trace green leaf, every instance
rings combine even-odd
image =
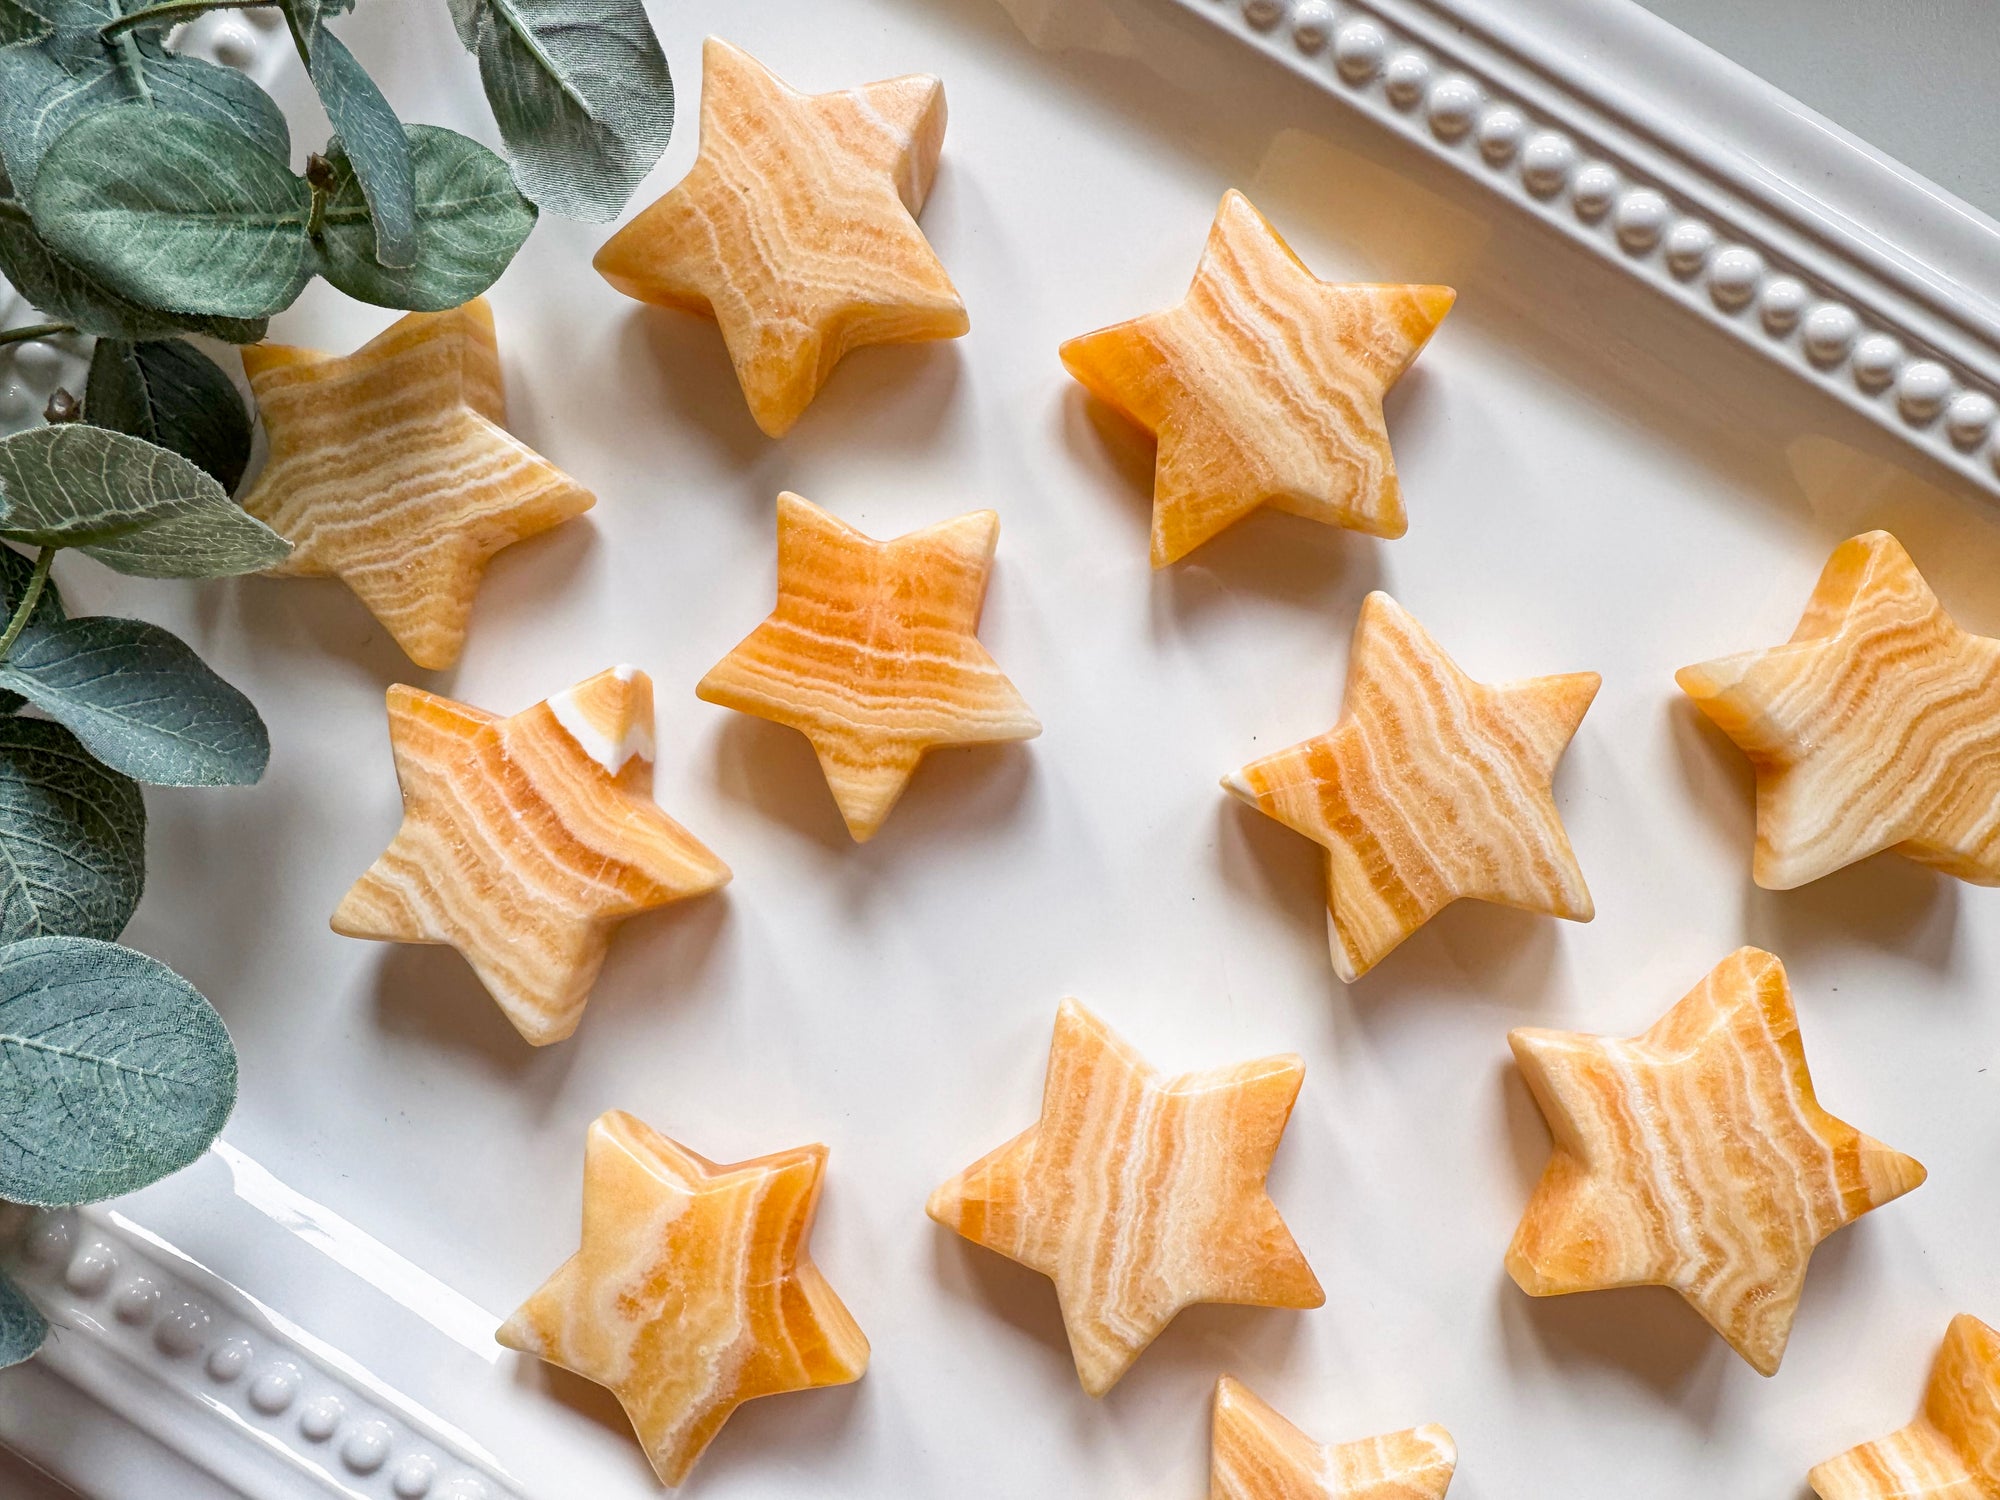
[[[40,1348],[48,1332],[46,1321],[31,1301],[10,1279],[0,1275],[0,1368],[22,1363]]]
[[[53,26],[46,18],[20,0],[0,0],[0,47],[14,47],[39,41],[51,34]]]
[[[147,577],[212,577],[246,573],[270,567],[288,555],[291,545],[232,501],[216,481],[179,454],[126,434],[80,423],[44,426],[0,440],[0,537],[25,545],[75,547],[118,572]]]
[[[10,619],[34,572],[33,560],[8,547],[0,546],[0,623]],[[47,579],[30,618],[31,626],[63,621],[66,615],[53,577]],[[17,693],[0,691],[0,715],[14,714],[26,701]]]
[[[328,151],[336,176],[325,207],[321,270],[328,280],[352,297],[379,305],[417,310],[444,310],[456,307],[485,291],[505,268],[535,223],[538,210],[517,191],[502,158],[465,136],[434,126],[406,126],[416,181],[417,241],[415,264],[406,269],[387,268],[375,260],[368,208],[344,151]]]
[[[251,419],[237,388],[215,363],[190,344],[178,339],[141,343],[101,338],[95,346],[86,389],[84,418],[92,424],[130,434],[183,455],[207,472],[227,491],[234,491],[248,462],[251,444]]]
[[[0,944],[48,934],[115,939],[127,924],[143,892],[146,809],[138,783],[103,767],[63,726],[42,719],[0,718]]]
[[[34,707],[71,730],[86,748],[109,768],[148,784],[176,786],[248,785],[260,779],[269,758],[268,732],[249,699],[211,670],[178,636],[145,622],[107,617],[84,617],[25,631],[0,667],[0,687],[22,694]]]
[[[335,148],[343,151],[367,204],[374,239],[373,256],[382,267],[407,270],[417,259],[416,189],[409,141],[391,106],[353,54],[315,19],[315,28],[305,33],[309,38],[310,76],[336,133]]]
[[[237,1077],[235,1052],[218,1014],[191,985],[156,960],[114,944],[76,937],[41,937],[0,949],[0,1197],[41,1207],[86,1202],[134,1191],[194,1161],[217,1136],[235,1100]]]
[[[68,323],[87,334],[136,340],[155,339],[183,331],[201,333],[229,343],[254,343],[266,333],[266,319],[232,319],[168,313],[133,302],[50,249],[33,226],[25,206],[12,197],[0,196],[0,271],[32,306],[54,319]]]
[[[673,124],[674,96],[669,68],[640,0],[452,0],[452,13],[464,46],[477,55],[483,84],[522,190],[535,202],[565,216],[595,222],[612,220],[666,148]]]
[[[188,117],[225,128],[281,161],[289,158],[290,140],[286,119],[274,100],[242,72],[165,50],[163,26],[126,33],[108,44],[98,36],[98,26],[120,13],[116,4],[71,4],[44,8],[51,25],[37,40],[0,49],[0,155],[12,180],[25,190],[33,184],[46,151],[77,122],[125,103],[150,112],[157,124],[160,113]]]
[[[62,135],[46,153],[27,202],[36,227],[54,250],[133,300],[177,312],[244,318],[265,317],[289,305],[314,273],[313,245],[308,235],[312,193],[284,162],[230,126],[195,118],[177,118],[164,130],[155,112],[143,106],[123,105],[88,116]]]

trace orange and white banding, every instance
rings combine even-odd
[[[1210,1500],[1444,1500],[1456,1466],[1457,1451],[1449,1432],[1435,1424],[1342,1444],[1318,1444],[1238,1381],[1224,1375],[1218,1382],[1214,1395]]]
[[[2000,1493],[2000,1333],[1969,1314],[1952,1318],[1934,1364],[1921,1411],[1913,1422],[1886,1437],[1860,1445],[1813,1468],[1808,1478],[1820,1500],[1989,1500]]]

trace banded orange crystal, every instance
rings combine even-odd
[[[1210,1500],[1444,1500],[1457,1463],[1456,1447],[1446,1429],[1435,1424],[1333,1446],[1315,1442],[1239,1382],[1225,1375],[1218,1382],[1214,1396]]]
[[[1914,1421],[1884,1438],[1864,1443],[1813,1468],[1808,1478],[1820,1500],[1989,1500],[2000,1495],[2000,1333],[1972,1316],[1961,1314],[1951,1320],[1930,1375],[1922,1409]]]

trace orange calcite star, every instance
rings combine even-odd
[[[587,1143],[581,1248],[497,1332],[503,1346],[533,1354],[609,1388],[619,1397],[661,1482],[678,1486],[735,1408],[757,1397],[854,1382],[868,1366],[869,1342],[809,1256],[809,1240],[827,1157],[824,1145],[811,1145],[726,1167],[709,1162],[619,1110],[594,1121]]]
[[[1456,1465],[1456,1448],[1447,1430],[1436,1424],[1345,1444],[1323,1445],[1312,1440],[1239,1382],[1224,1375],[1217,1384],[1214,1401],[1210,1500],[1444,1500]]]
[[[764,433],[777,438],[794,424],[844,354],[864,345],[956,338],[969,328],[962,301],[916,223],[936,171],[947,119],[942,85],[934,76],[914,75],[812,97],[792,90],[742,50],[711,36],[704,43],[699,158],[685,179],[602,246],[593,265],[615,289],[638,300],[715,317],[753,416]]]
[[[595,497],[506,431],[503,385],[492,314],[482,298],[445,313],[410,313],[350,356],[336,357],[301,348],[260,343],[240,351],[268,440],[268,460],[241,503],[295,545],[289,557],[270,572],[275,576],[337,576],[356,594],[418,666],[439,670],[458,660],[476,590],[494,553],[589,510]]]
[[[1887,1437],[1858,1446],[1814,1468],[1808,1478],[1820,1500],[1989,1500],[2000,1495],[2000,1332],[1963,1313],[1952,1319],[1934,1365],[1921,1412],[1913,1422]]]
[[[1790,1335],[1811,1252],[1826,1236],[1923,1183],[1925,1168],[1827,1113],[1815,1098],[1783,965],[1772,954],[1745,947],[1728,957],[1645,1034],[1628,1040],[1537,1029],[1515,1030],[1509,1037],[1518,1064],[1550,1127],[1555,1149],[1507,1252],[1507,1269],[1523,1290],[1537,1296],[1643,1285],[1677,1290],[1760,1374],[1775,1374]]]
[[[1327,849],[1329,936],[1334,969],[1345,982],[1359,978],[1439,911],[1460,898],[1476,899],[1579,921],[1591,920],[1594,907],[1552,798],[1551,783],[1557,763],[1599,688],[1598,674],[1586,672],[1486,686],[1467,678],[1409,613],[1377,591],[1364,601],[1353,642],[1342,718],[1325,734],[1252,763],[1224,779],[1224,789]]]
[[[1971,634],[1952,621],[1895,537],[1877,530],[1851,539],[1834,550],[1790,643],[1681,669],[1676,679],[1687,694],[1751,759],[1757,778],[1756,884],[1769,889],[1792,889],[1888,848],[1970,882],[2000,885],[2000,641]]]
[[[401,684],[387,693],[391,737],[405,818],[389,848],[351,888],[331,919],[335,932],[362,939],[449,944],[464,955],[508,1018],[532,1045],[567,1038],[578,1022],[619,920],[718,888],[731,878],[727,866],[656,806],[651,796],[654,711],[650,678],[627,666],[600,674],[508,719]]]
[[[875,541],[794,494],[778,498],[778,600],[774,612],[702,678],[695,691],[703,700],[795,728],[811,741],[849,832],[859,842],[872,837],[902,794],[924,753],[930,748],[1019,740],[1039,735],[1039,722],[975,636],[998,538],[998,516],[982,510],[885,542]]]
[[[1408,528],[1382,410],[1382,399],[1420,352],[1455,301],[1448,286],[1326,283],[1316,279],[1244,195],[1232,189],[1223,197],[1190,291],[1179,306],[1070,340],[1059,351],[1067,370],[1094,395],[1155,435],[1158,441],[1151,551],[1156,568],[1173,562],[1262,505],[1381,537],[1398,538]]]
[[[1073,999],[1059,1008],[1039,1122],[935,1191],[926,1208],[932,1220],[1053,1279],[1081,1383],[1092,1397],[1106,1393],[1181,1309],[1203,1301],[1308,1309],[1323,1305],[1323,1292],[1266,1191],[1265,1179],[1303,1078],[1304,1062],[1292,1054],[1164,1079],[1103,1023]]]

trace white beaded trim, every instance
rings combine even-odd
[[[295,1462],[329,1480],[338,1492],[378,1500],[520,1500],[518,1488],[496,1466],[357,1371],[335,1368],[258,1308],[187,1262],[180,1262],[98,1210],[11,1211],[0,1225],[0,1263],[50,1320],[50,1342],[39,1357],[62,1374],[66,1363],[99,1351],[202,1404],[226,1409],[244,1429],[285,1449]]]
[[[1671,290],[1698,290],[1723,323],[1747,342],[1844,395],[1885,425],[1989,488],[2000,487],[2000,401],[1974,378],[1894,332],[1887,315],[1861,307],[1780,256],[1721,230],[1719,217],[1616,164],[1618,153],[1512,99],[1442,47],[1399,36],[1383,13],[1396,7],[1313,0],[1179,0],[1227,26],[1239,18],[1253,41],[1318,80],[1329,91],[1465,166],[1508,196],[1559,222],[1609,258]]]

